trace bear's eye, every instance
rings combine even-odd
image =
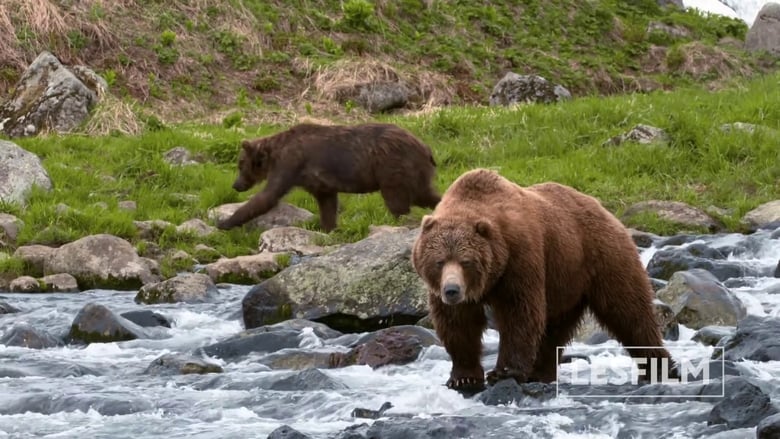
[[[474,261],[470,259],[466,259],[461,261],[461,266],[466,267],[466,268],[471,267],[474,265]]]
[[[444,266],[445,262],[444,260],[437,260],[435,263],[437,268],[441,269]]]

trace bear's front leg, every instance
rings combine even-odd
[[[491,303],[494,313],[495,324],[499,333],[499,345],[497,361],[494,369],[487,373],[487,382],[491,386],[504,379],[513,378],[519,383],[523,383],[527,381],[533,369],[541,340],[545,330],[546,312],[544,293],[523,297],[515,289],[511,295],[504,295]]]
[[[437,294],[431,294],[428,299],[431,310],[431,317],[436,333],[452,360],[452,369],[446,386],[468,396],[484,390],[484,370],[481,364],[482,348],[482,336],[487,324],[487,320],[482,305],[474,303],[460,303],[456,305],[450,305],[443,303]]]

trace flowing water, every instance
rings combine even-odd
[[[428,348],[414,364],[390,366],[373,370],[365,365],[322,371],[345,388],[341,390],[291,391],[268,390],[269,384],[294,372],[283,370],[272,371],[257,361],[261,353],[238,362],[214,361],[224,366],[223,374],[159,376],[143,374],[147,366],[163,353],[191,353],[195,348],[216,342],[243,330],[240,318],[241,300],[250,287],[232,286],[221,290],[221,301],[216,304],[192,304],[136,305],[133,292],[93,290],[75,294],[0,294],[0,299],[22,310],[16,314],[0,315],[0,336],[16,323],[25,323],[59,336],[65,334],[78,311],[89,302],[99,302],[117,313],[138,309],[152,309],[173,320],[169,338],[53,348],[38,350],[0,345],[0,438],[46,437],[51,438],[262,438],[284,423],[314,438],[330,438],[352,424],[375,421],[350,417],[354,407],[377,409],[388,400],[394,406],[385,413],[433,419],[452,415],[469,419],[478,424],[481,438],[677,437],[700,437],[713,403],[693,402],[659,404],[591,402],[562,397],[530,407],[487,406],[474,399],[465,398],[443,386],[451,365],[441,346]],[[745,243],[749,251],[729,258],[771,274],[780,258],[780,241],[761,231],[751,236],[729,235],[706,239],[715,246]],[[780,317],[780,294],[773,294],[780,280],[769,276],[743,279],[741,287],[732,289],[746,305],[750,314]],[[780,397],[780,362],[746,363],[741,367],[766,382],[773,400]],[[667,341],[669,348],[692,357],[710,355],[712,348],[689,340],[695,331],[683,327],[679,341]],[[327,349],[312,331],[303,331],[301,348]],[[489,330],[484,337],[491,353],[483,363],[488,367],[494,364],[497,333]],[[643,250],[643,261],[648,262],[656,248]],[[615,361],[629,358],[614,349]],[[754,436],[753,429],[744,429],[746,436]],[[575,344],[569,349],[573,351],[585,345]],[[602,346],[618,346],[612,340]],[[560,366],[564,372],[573,363]]]

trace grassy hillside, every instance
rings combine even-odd
[[[50,50],[66,64],[86,64],[106,78],[114,95],[141,104],[163,121],[204,120],[288,120],[298,113],[319,117],[363,117],[350,102],[338,96],[342,87],[371,78],[408,82],[413,91],[413,107],[487,102],[492,86],[508,71],[539,74],[569,88],[575,96],[670,88],[695,82],[709,83],[715,87],[732,77],[745,77],[774,66],[774,62],[746,55],[738,48],[748,28],[741,21],[719,17],[704,18],[695,13],[660,8],[654,0],[551,0],[493,1],[427,0],[370,1],[366,0],[85,0],[81,1],[7,0],[0,2],[0,90],[10,91],[29,62],[42,50]],[[648,28],[651,23],[661,23],[675,30],[670,33]]]
[[[529,105],[512,108],[447,108],[413,116],[380,117],[409,129],[432,147],[438,164],[437,187],[443,192],[460,173],[476,167],[492,167],[523,186],[552,179],[599,197],[606,206],[619,216],[633,202],[651,199],[679,200],[707,210],[712,206],[723,209],[722,220],[732,230],[740,230],[739,217],[761,203],[780,198],[780,162],[777,157],[780,128],[780,75],[776,74],[714,93],[694,87],[675,92],[601,98],[591,97],[555,105]],[[244,200],[256,191],[240,194],[231,190],[239,139],[277,132],[282,127],[252,126],[226,128],[221,125],[188,124],[148,131],[139,136],[58,136],[17,139],[21,146],[41,156],[56,188],[47,194],[36,190],[27,207],[0,205],[0,210],[17,214],[25,223],[16,245],[35,243],[59,244],[93,233],[110,233],[126,238],[141,248],[148,246],[137,236],[132,220],[162,219],[177,224],[194,217],[208,221],[205,211],[219,204]],[[426,210],[415,208],[411,215],[396,221],[387,211],[378,193],[362,195],[342,194],[338,229],[330,235],[333,242],[355,241],[366,236],[370,224],[417,224]],[[164,249],[178,248],[191,252],[196,244],[206,243],[228,256],[252,253],[260,232],[236,229],[204,239],[167,230],[153,241]],[[602,146],[604,141],[631,128],[639,122],[665,129],[670,137],[669,144]],[[162,159],[165,151],[182,144],[204,159],[204,164],[173,168]],[[285,201],[318,213],[314,199],[299,189],[286,196]],[[669,235],[677,231],[676,226],[646,217],[638,228]],[[764,127],[752,133],[741,131],[721,132],[721,124],[746,121]],[[137,202],[136,211],[120,210],[116,204],[123,199]],[[0,262],[0,271],[21,269],[12,258]],[[169,275],[176,266],[172,260],[162,264]],[[62,213],[56,204],[63,203],[73,208]],[[316,219],[305,226],[317,230]]]

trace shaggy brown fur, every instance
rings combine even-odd
[[[510,377],[520,382],[534,381],[552,382],[557,376],[556,347],[566,345],[572,337],[586,308],[590,308],[599,321],[625,346],[659,346],[645,350],[631,349],[629,354],[636,358],[667,358],[674,365],[663,343],[653,310],[653,290],[634,244],[623,225],[594,198],[558,183],[545,183],[523,188],[489,170],[479,169],[464,173],[451,185],[432,214],[423,218],[420,234],[413,247],[412,264],[429,288],[429,303],[434,326],[453,362],[448,387],[463,391],[483,390],[485,378],[481,361],[482,347],[481,338],[487,324],[483,305],[491,305],[500,337],[497,364],[487,375],[488,384]]]
[[[412,205],[433,209],[441,199],[432,182],[435,175],[436,165],[430,148],[409,132],[392,124],[371,123],[352,126],[327,126],[306,123],[297,125],[287,130],[268,137],[243,141],[238,164],[239,174],[233,185],[236,191],[245,191],[267,179],[267,185],[229,218],[217,224],[220,229],[227,229],[239,226],[273,208],[285,194],[295,187],[300,187],[314,196],[319,206],[321,228],[328,232],[337,226],[338,193],[366,193],[380,191],[388,209],[396,217],[409,213]]]

